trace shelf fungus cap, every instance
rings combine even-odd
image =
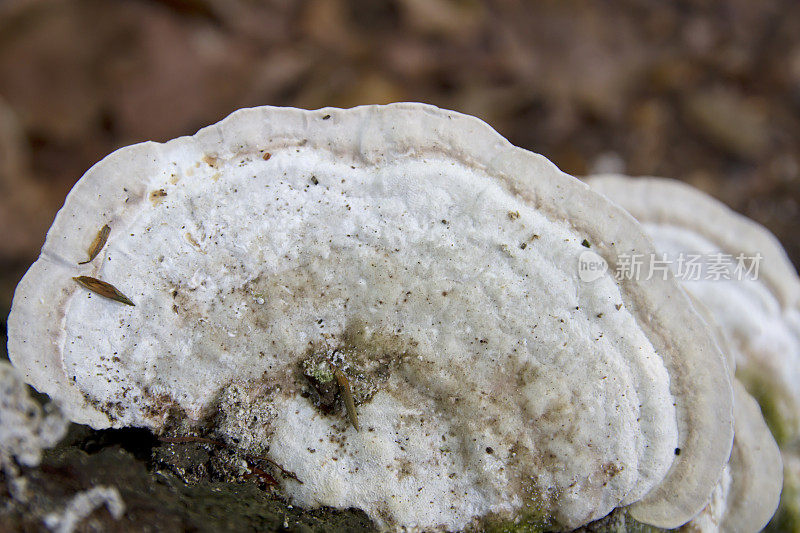
[[[758,404],[739,381],[734,380],[734,426],[735,430],[734,443],[729,464],[732,481],[721,530],[735,532],[757,532],[762,530],[773,516],[779,504],[783,482],[783,466],[780,450],[765,422]]]
[[[707,308],[728,339],[734,355],[737,376],[761,405],[771,429],[780,445],[800,441],[800,340],[800,279],[778,240],[763,226],[737,213],[703,192],[675,180],[648,177],[636,178],[614,175],[590,177],[590,185],[630,212],[644,227],[654,241],[659,254],[665,254],[671,266],[677,270],[683,263],[682,286]],[[702,270],[691,270],[686,266],[693,256]]]
[[[297,505],[362,508],[382,529],[453,530],[488,522],[522,521],[572,529],[628,504],[637,520],[664,527],[680,526],[698,513],[714,488],[729,457],[733,435],[731,378],[712,336],[674,279],[617,279],[613,270],[621,253],[651,253],[651,242],[631,216],[542,157],[515,147],[478,119],[418,103],[311,111],[267,107],[242,110],[190,137],[123,148],[98,163],[76,184],[50,230],[41,255],[18,286],[9,323],[10,358],[34,387],[58,400],[72,419],[95,427],[146,426],[160,431],[176,419],[207,425],[240,447],[264,453],[302,480],[281,479],[281,491]],[[127,305],[110,290],[87,279],[109,284],[133,305]],[[586,260],[609,269],[580,270]]]
[[[730,459],[707,505],[699,515],[680,530],[689,533],[699,532],[708,533],[721,531],[735,533],[755,533],[761,531],[771,519],[778,507],[783,481],[783,465],[780,450],[764,420],[757,403],[738,380],[733,380],[734,400],[735,435]]]

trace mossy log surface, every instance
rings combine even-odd
[[[305,511],[289,505],[270,491],[259,477],[243,480],[234,479],[232,463],[239,460],[234,454],[203,443],[163,444],[146,431],[130,430],[95,432],[83,426],[73,425],[66,440],[55,449],[47,451],[40,466],[23,471],[30,497],[26,502],[14,501],[7,489],[6,479],[0,477],[0,531],[44,531],[44,517],[53,512],[61,512],[75,494],[99,485],[116,487],[125,505],[125,514],[116,521],[103,505],[78,524],[77,531],[215,531],[366,532],[376,531],[365,513],[355,510],[340,511],[328,509]]]

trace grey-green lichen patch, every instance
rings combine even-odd
[[[607,516],[584,526],[573,531],[573,533],[666,533],[666,530],[645,524],[637,521],[631,517],[627,509],[623,508],[617,508]]]
[[[323,354],[318,352],[314,352],[301,362],[303,376],[307,379],[310,391],[307,393],[312,402],[324,413],[332,413],[338,408],[339,400],[339,385],[335,377],[334,368],[327,354]]]
[[[540,495],[530,494],[526,505],[512,517],[490,515],[482,519],[479,523],[479,530],[486,533],[542,533],[560,530],[552,515],[547,511],[547,507],[542,500]]]
[[[339,335],[324,334],[322,341],[312,343],[307,351],[308,355],[302,361],[303,374],[310,380],[325,384],[335,381],[335,369],[340,369],[347,377],[356,405],[369,401],[388,379],[393,369],[398,367],[404,359],[412,355],[413,346],[417,343],[399,333],[384,333],[368,326],[357,318],[348,322]]]
[[[487,533],[543,533],[554,530],[550,528],[551,523],[548,519],[535,515],[521,515],[514,519],[501,520],[494,523],[489,519],[486,520],[481,530]]]
[[[311,390],[308,395],[319,409],[326,414],[334,413],[340,404],[344,405],[350,423],[358,430],[359,428],[356,405],[361,404],[369,400],[378,389],[380,383],[387,380],[390,354],[377,345],[366,348],[356,346],[352,341],[347,345],[340,344],[336,347],[332,348],[327,337],[323,347],[310,348],[308,356],[300,362],[302,374],[306,379]]]
[[[330,360],[326,357],[320,354],[314,354],[310,357],[302,361],[303,373],[310,378],[322,384],[326,384],[334,380],[334,375]]]
[[[760,373],[740,369],[739,373],[741,381],[746,384],[748,391],[758,402],[765,421],[778,445],[782,447],[789,445],[794,437],[792,430],[786,424],[786,419],[784,415],[788,406],[780,404],[782,397],[775,394],[774,385],[768,377]]]

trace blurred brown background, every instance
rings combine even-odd
[[[693,183],[770,228],[783,242],[796,265],[800,262],[799,212],[800,186],[800,3],[795,0],[592,1],[361,0],[0,0],[0,322],[5,321],[15,284],[38,253],[46,230],[69,189],[89,166],[117,147],[148,139],[162,141],[193,132],[241,107],[268,104],[311,108],[409,100],[425,102],[479,116],[519,146],[544,154],[570,174],[609,171],[676,177]]]

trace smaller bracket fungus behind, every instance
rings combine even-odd
[[[30,496],[27,486],[27,481],[17,465],[29,467],[40,465],[43,449],[54,447],[67,431],[68,422],[52,403],[46,405],[44,409],[29,395],[28,388],[15,368],[4,361],[0,361],[0,471],[5,479],[11,498],[24,502]]]
[[[783,482],[783,463],[780,449],[765,422],[758,404],[739,381],[733,377],[735,369],[734,348],[728,336],[728,331],[718,323],[709,309],[699,300],[689,294],[692,304],[710,328],[722,353],[726,355],[726,361],[733,382],[734,398],[734,437],[731,457],[707,505],[700,514],[683,527],[680,531],[710,533],[720,531],[740,533],[755,533],[762,530],[774,515],[780,501]]]
[[[783,481],[783,467],[780,450],[765,423],[757,403],[746,391],[738,380],[734,380],[734,397],[735,433],[731,457],[707,505],[700,514],[680,529],[687,533],[701,532],[754,533],[761,531],[774,515],[780,500]]]
[[[45,411],[28,393],[28,389],[16,370],[6,362],[0,360],[0,435],[0,467],[5,468],[12,464],[12,460],[24,466],[37,466],[41,459],[42,450],[54,446],[66,434],[67,422],[51,404],[47,405]]]
[[[632,217],[540,156],[515,147],[478,119],[416,103],[313,111],[264,107],[242,110],[190,137],[123,148],[97,164],[76,184],[50,230],[41,255],[19,285],[9,321],[10,358],[34,386],[61,401],[71,419],[98,427],[145,426],[161,432],[174,420],[209,425],[230,442],[268,456],[298,477],[281,480],[281,491],[299,506],[361,507],[383,529],[455,530],[489,521],[537,520],[552,527],[575,528],[628,504],[637,520],[665,527],[681,526],[701,510],[729,457],[732,440],[732,392],[727,368],[710,333],[673,279],[619,281],[607,271],[589,283],[579,278],[578,261],[588,250],[610,262],[622,252],[650,253],[652,244]],[[108,285],[79,286],[73,279],[82,275]],[[95,250],[99,230],[110,227],[103,250]]]
[[[702,192],[678,181],[661,178],[604,175],[587,178],[590,185],[624,208],[640,221],[655,243],[660,257],[664,253],[673,268],[690,257],[701,259],[697,264],[704,268],[693,273],[684,268],[682,285],[701,309],[705,309],[727,351],[731,352],[737,378],[759,402],[772,434],[783,451],[783,463],[792,464],[800,449],[800,289],[800,279],[777,239],[764,227],[739,214]],[[759,437],[761,445],[752,444],[758,435],[754,420],[762,414],[750,406],[751,398],[739,401],[741,394],[737,393],[736,424],[736,436],[731,464],[758,461],[760,472],[754,479],[747,473],[748,496],[738,495],[740,499],[760,502],[760,506],[749,505],[743,508],[773,513],[772,498],[782,476],[766,475],[776,467],[765,437]],[[734,519],[744,524],[755,524],[763,517],[754,512],[745,523],[743,514]],[[789,482],[793,477],[787,472],[785,494],[796,494],[798,489]],[[747,420],[748,432],[741,434],[739,416]],[[800,508],[799,500],[785,504],[793,509]],[[708,269],[716,262],[718,275]],[[755,532],[758,527],[741,529]]]
[[[690,254],[698,256],[708,264],[719,257],[721,276],[705,270],[685,276],[683,287],[707,307],[730,341],[735,353],[737,376],[760,402],[777,441],[783,444],[800,439],[800,341],[800,279],[779,242],[768,230],[693,187],[674,180],[659,178],[633,178],[610,175],[593,177],[588,180],[591,186],[624,208],[640,221],[654,241],[658,251],[673,259]]]

